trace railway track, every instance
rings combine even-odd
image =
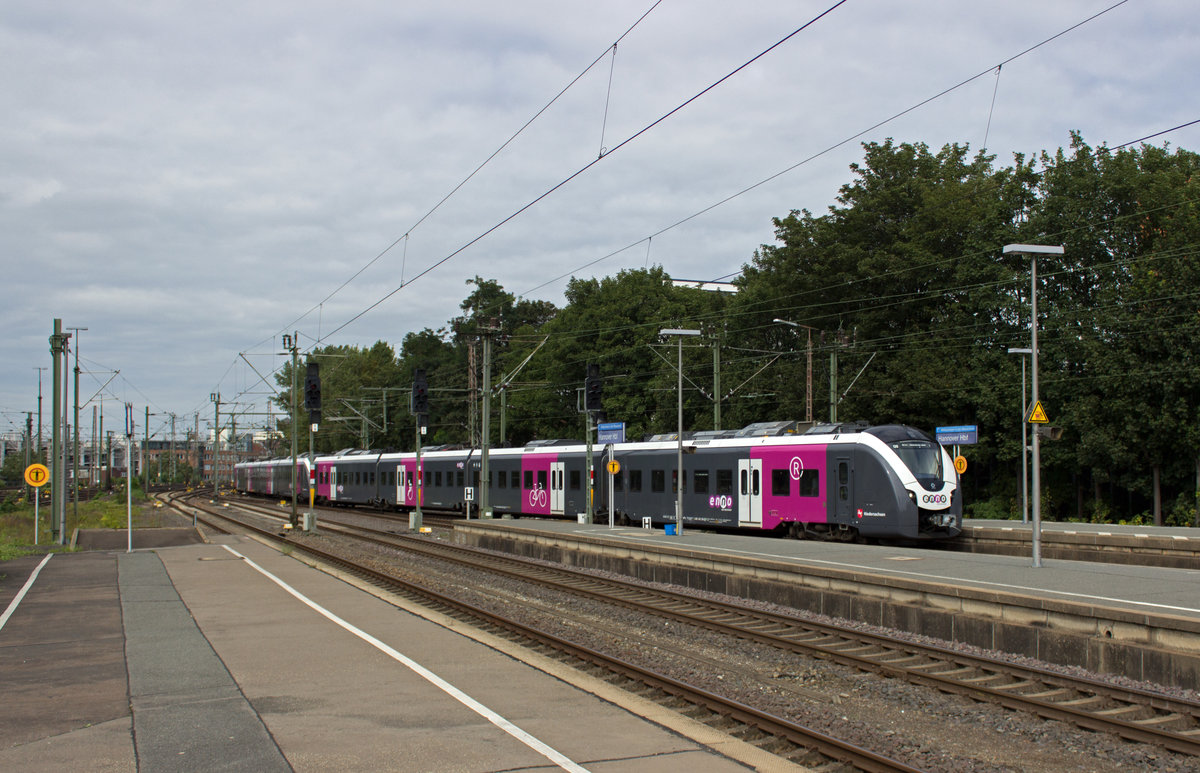
[[[1145,691],[1082,678],[868,632],[755,609],[747,605],[717,601],[574,570],[355,525],[340,524],[336,528],[348,536],[442,560],[609,603],[813,657],[1010,708],[1192,756],[1200,756],[1200,704]],[[327,518],[324,528],[335,528]]]

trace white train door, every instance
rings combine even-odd
[[[337,501],[337,496],[338,485],[337,476],[337,470],[336,466],[331,466],[329,472],[329,501]]]
[[[551,470],[550,483],[550,510],[552,515],[563,515],[565,507],[565,488],[564,484],[565,470],[565,462],[552,462],[550,466]]]
[[[762,491],[762,459],[741,459],[738,463],[738,473],[739,521],[740,525],[761,525],[763,512]]]

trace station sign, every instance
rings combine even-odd
[[[978,443],[978,430],[977,425],[963,425],[959,426],[936,427],[936,440],[943,445],[970,445]]]
[[[613,444],[625,442],[625,428],[626,426],[624,422],[609,422],[597,424],[597,442],[600,444]]]

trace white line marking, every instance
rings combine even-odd
[[[580,773],[588,773],[586,769],[474,699],[420,664],[317,604],[253,561],[228,545],[223,545],[225,549],[237,556],[288,593],[318,613],[407,667],[414,672],[502,730],[544,756],[564,770]]]
[[[27,581],[19,592],[14,598],[2,616],[0,616],[0,630],[2,630],[25,596],[34,583],[40,572],[53,555],[52,553],[48,553],[31,574]]]
[[[898,576],[906,576],[924,579],[948,580],[968,583],[974,585],[995,587],[1000,589],[1044,594],[1049,593],[1070,598],[1075,598],[1091,601],[1104,601],[1195,614],[1200,614],[1200,608],[1196,608],[1162,604],[1120,598],[1099,596],[1040,587],[1014,585],[1010,583],[989,581],[923,572],[914,572],[868,565],[862,565],[812,558],[708,546],[704,546],[704,550],[761,558],[765,556],[775,559],[801,564],[807,563],[820,564],[839,569],[860,570]],[[650,542],[650,540],[634,538],[630,541]]]

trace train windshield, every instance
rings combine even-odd
[[[935,479],[940,481],[942,477],[942,458],[940,446],[934,442],[927,440],[908,439],[888,444],[918,479]]]

